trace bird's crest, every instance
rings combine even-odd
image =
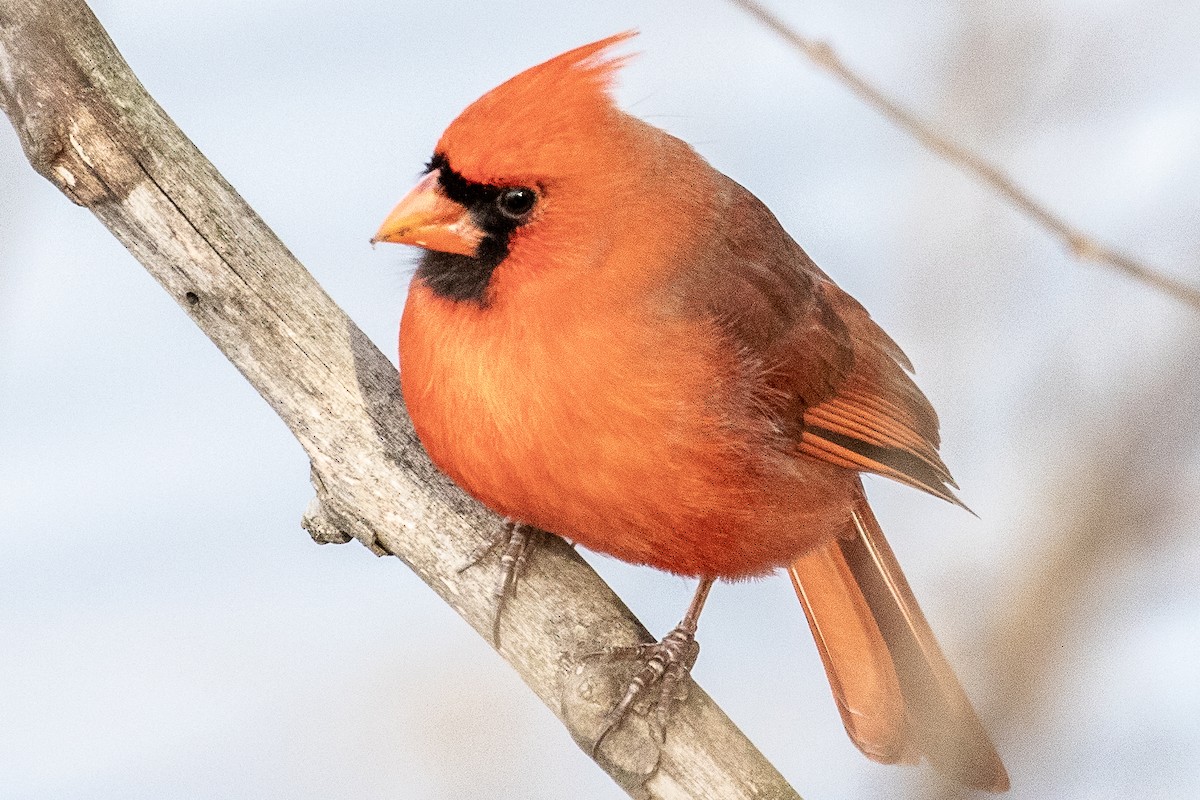
[[[556,172],[580,158],[579,136],[600,128],[617,113],[609,92],[616,72],[630,56],[611,56],[605,51],[635,35],[637,31],[626,31],[566,52],[522,72],[483,95],[460,114],[443,133],[436,150],[447,158],[453,168],[470,180],[486,183],[499,183],[527,176],[532,172],[552,166]]]

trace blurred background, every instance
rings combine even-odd
[[[977,517],[878,478],[867,487],[915,590],[1008,762],[1016,798],[1200,798],[1200,314],[1104,268],[1075,262],[1055,240],[968,178],[934,158],[747,16],[723,2],[480,3],[95,0],[92,7],[145,86],[368,334],[391,355],[413,255],[395,247],[372,250],[366,241],[418,173],[443,127],[483,90],[560,51],[632,27],[643,32],[616,91],[622,106],[693,143],[715,166],[758,193],[815,259],[904,345],[943,421],[944,453]],[[0,124],[0,794],[7,798],[612,798],[622,796],[499,657],[396,559],[376,559],[358,545],[317,547],[298,526],[311,492],[303,453],[271,411],[103,227],[29,169],[9,124]],[[1081,228],[1196,284],[1200,249],[1200,3],[1158,0],[775,2],[770,5],[805,34],[825,39],[874,82],[986,156]],[[952,796],[925,768],[883,768],[864,759],[845,737],[799,606],[786,579],[719,586],[704,616],[696,677],[806,798]],[[689,582],[591,555],[589,559],[657,635],[678,622],[693,588]]]

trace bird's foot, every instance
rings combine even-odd
[[[507,518],[493,536],[470,555],[466,564],[458,569],[459,574],[476,565],[493,550],[501,547],[500,570],[493,593],[496,603],[492,629],[493,644],[498,648],[500,643],[499,633],[504,606],[507,600],[515,594],[517,585],[527,565],[530,554],[537,546],[542,531]]]
[[[681,690],[685,690],[684,681],[697,659],[700,647],[695,638],[695,626],[684,623],[678,626],[658,643],[612,648],[588,656],[635,657],[643,662],[640,670],[634,675],[621,699],[608,715],[603,728],[590,749],[594,758],[606,738],[636,706],[639,713],[645,713],[653,736],[660,743],[664,742],[667,724],[675,703],[681,698]]]

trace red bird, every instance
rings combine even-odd
[[[848,734],[868,757],[886,763],[928,761],[963,784],[999,792],[1009,787],[1004,767],[926,622],[865,498],[859,472],[882,474],[956,503],[951,476],[938,454],[938,419],[911,377],[908,358],[862,307],[817,267],[756,196],[706,163],[688,144],[616,108],[608,89],[622,60],[605,51],[633,34],[627,32],[568,52],[515,76],[471,104],[444,132],[420,183],[391,213],[374,239],[425,247],[409,291],[400,332],[401,384],[416,431],[435,464],[484,505],[516,522],[555,533],[625,561],[701,579],[697,595],[680,626],[650,653],[668,680],[678,679],[694,662],[696,621],[712,583],[788,570],[807,616]],[[623,713],[642,686],[634,685],[617,710]]]

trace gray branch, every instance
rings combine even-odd
[[[496,562],[459,572],[469,555],[500,521],[438,474],[418,444],[400,398],[395,369],[148,95],[86,5],[79,0],[6,0],[0,7],[0,105],[13,123],[31,165],[76,203],[90,209],[123,243],[281,417],[309,456],[317,496],[305,514],[304,526],[318,542],[360,541],[374,552],[398,556],[485,638],[490,639]],[[532,559],[518,593],[506,607],[499,652],[587,750],[635,666],[630,661],[584,657],[601,649],[650,641],[647,631],[592,570],[556,537]],[[597,762],[632,796],[663,798],[796,798],[796,793],[702,690],[692,684],[687,701],[679,705],[661,745],[638,719],[607,738]]]

